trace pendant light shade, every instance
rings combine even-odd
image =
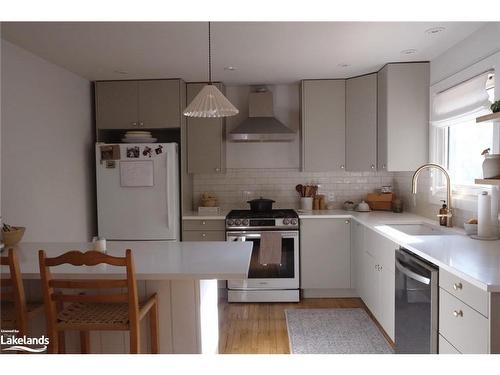
[[[204,118],[225,117],[236,115],[239,112],[214,84],[208,84],[201,90],[184,111],[184,115],[190,117],[200,117]]]
[[[188,117],[209,118],[216,118],[232,116],[238,114],[238,109],[232,105],[230,101],[226,98],[218,88],[212,84],[211,59],[211,25],[209,21],[208,26],[208,64],[209,82],[197,95],[187,107],[184,112],[184,115]]]

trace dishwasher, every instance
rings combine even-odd
[[[426,261],[404,249],[396,249],[395,266],[395,352],[399,354],[436,354],[438,350],[438,267]]]

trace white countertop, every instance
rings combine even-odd
[[[107,241],[107,254],[124,257],[126,248],[132,249],[136,280],[210,279],[218,279],[222,280],[247,278],[252,248],[252,243],[238,242],[185,242],[153,241]],[[92,248],[92,243],[22,243],[17,246],[21,272],[26,279],[36,279],[40,278],[39,269],[38,250],[42,249],[46,251],[48,257],[54,257],[70,250],[77,250],[84,251]],[[125,272],[125,267],[117,267],[104,265],[75,267],[68,264],[50,268],[54,277],[91,278],[115,278],[123,276]]]
[[[182,215],[182,219],[185,220],[225,220],[226,215],[229,213],[229,210],[221,210],[220,214],[215,215],[199,214],[198,211],[188,211],[183,213]]]
[[[483,290],[494,292],[500,292],[500,240],[494,241],[484,241],[474,240],[465,235],[463,230],[456,228],[438,227],[447,234],[445,235],[411,236],[396,231],[385,224],[425,223],[437,226],[437,222],[411,213],[374,212],[364,213],[340,210],[328,210],[325,211],[299,212],[299,217],[303,219],[320,218],[351,218],[368,227],[432,263],[470,282]]]

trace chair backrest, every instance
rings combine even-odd
[[[22,334],[26,334],[28,321],[25,293],[23,284],[16,250],[12,248],[9,248],[7,257],[0,257],[0,265],[9,267],[9,278],[0,278],[0,298],[1,302],[10,302],[14,304],[16,313],[16,327]]]
[[[96,251],[83,252],[74,250],[52,258],[47,258],[44,250],[39,250],[39,262],[46,313],[52,320],[56,318],[56,305],[67,303],[128,303],[129,319],[131,324],[137,322],[139,310],[137,289],[131,250],[127,248],[125,257],[115,257]],[[126,268],[126,278],[122,279],[54,279],[49,268],[57,266],[67,264],[74,266],[96,266],[100,264],[104,264]],[[90,290],[110,290],[120,288],[120,292],[115,292],[107,294],[90,294]],[[74,294],[63,294],[62,290],[73,290]],[[77,293],[83,289],[87,291],[83,294]],[[126,288],[126,292],[121,291]]]

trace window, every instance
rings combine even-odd
[[[489,148],[493,151],[493,142],[494,132],[492,123],[485,123],[478,125],[473,118],[459,124],[446,127],[447,149],[445,164],[450,173],[454,186],[458,189],[465,189],[474,185],[474,180],[481,177],[482,173],[482,164],[484,157],[480,155],[484,149]],[[494,94],[494,88],[490,87],[487,91],[491,102],[493,102]]]
[[[482,177],[482,163],[484,159],[480,152],[489,147],[493,151],[495,147],[495,131],[492,123],[476,124],[475,119],[481,115],[489,113],[489,106],[494,100],[494,88],[495,74],[491,71],[480,75],[434,96],[432,106],[432,129],[434,152],[431,159],[447,168],[452,182],[454,194],[462,195],[471,195],[477,193],[478,187],[474,183],[474,179]],[[435,174],[433,178],[433,193],[442,191],[445,183],[442,177]]]

